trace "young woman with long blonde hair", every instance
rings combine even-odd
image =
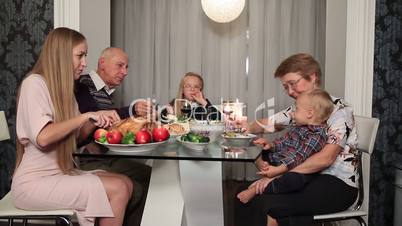
[[[100,171],[80,171],[75,167],[72,154],[76,147],[76,140],[87,136],[97,127],[109,127],[114,121],[119,119],[117,113],[113,111],[102,111],[80,114],[74,96],[74,80],[78,79],[86,64],[87,45],[85,37],[77,31],[67,28],[57,28],[49,33],[42,48],[40,55],[33,69],[22,82],[17,103],[17,153],[16,168],[13,178],[11,191],[14,202],[18,208],[30,210],[72,209],[76,211],[80,226],[94,225],[95,218],[99,218],[99,225],[103,226],[122,225],[126,206],[134,187],[131,182],[126,176]]]

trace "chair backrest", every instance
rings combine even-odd
[[[360,116],[355,116],[356,125],[358,140],[358,149],[369,154],[371,154],[373,150],[376,136],[379,124],[379,119]]]
[[[6,140],[10,139],[9,129],[8,128],[7,121],[5,116],[5,112],[4,111],[0,111],[0,141]]]
[[[361,163],[359,167],[359,172],[360,176],[359,181],[359,196],[358,201],[354,209],[360,209],[360,207],[368,213],[369,190],[370,168],[370,156],[373,151],[376,137],[379,125],[379,119],[375,118],[371,118],[362,116],[355,116],[356,128],[358,140],[358,150],[361,151]]]

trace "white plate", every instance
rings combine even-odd
[[[186,141],[182,141],[181,138],[181,136],[180,136],[176,138],[178,142],[182,143],[181,144],[189,149],[195,150],[197,151],[201,151],[205,149],[206,147],[210,142],[206,143],[198,143]]]
[[[111,144],[103,143],[96,141],[95,142],[101,145],[103,145],[107,147],[111,152],[124,153],[139,153],[148,152],[153,150],[158,147],[158,146],[167,142],[167,140],[160,142],[156,142],[144,144]]]

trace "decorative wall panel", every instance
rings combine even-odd
[[[16,96],[19,84],[27,72],[31,69],[37,58],[46,35],[53,27],[53,0],[2,0],[0,4],[0,100],[0,110],[5,110],[11,137],[9,141],[0,141],[0,198],[9,190],[11,177],[14,169],[15,153],[15,130]]]

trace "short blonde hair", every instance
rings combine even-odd
[[[306,96],[308,100],[315,113],[315,117],[317,121],[322,123],[326,121],[330,116],[332,113],[334,109],[334,104],[333,104],[331,96],[324,90],[320,89],[313,89],[312,91],[303,93],[302,96]]]

